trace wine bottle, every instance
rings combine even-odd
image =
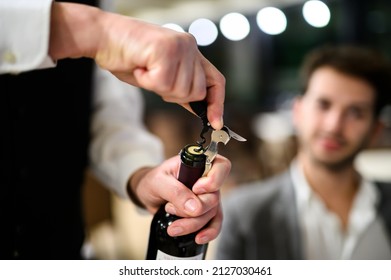
[[[154,216],[151,223],[148,247],[146,259],[149,260],[176,259],[205,259],[208,244],[197,244],[195,241],[196,232],[186,235],[174,237],[169,236],[167,232],[168,226],[174,221],[180,218],[180,217],[167,213],[163,204]],[[191,189],[194,184],[204,173],[206,157],[202,148],[198,145],[186,145],[180,153],[181,163],[179,171],[178,180]]]

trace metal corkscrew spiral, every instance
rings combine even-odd
[[[205,150],[204,147],[205,142],[206,144],[206,139],[204,135],[206,134],[211,127],[207,118],[207,105],[206,101],[198,101],[196,102],[191,102],[190,105],[193,111],[199,116],[202,121],[202,129],[200,135],[200,140],[196,141],[197,145],[199,146],[199,150],[197,151]]]

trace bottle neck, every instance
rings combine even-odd
[[[180,155],[181,159],[181,163],[178,178],[178,180],[191,189],[197,180],[203,175],[205,168],[206,156],[203,150],[200,150],[198,145],[186,145]]]

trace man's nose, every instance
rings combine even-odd
[[[339,111],[329,111],[327,115],[324,122],[324,129],[329,132],[336,133],[341,132],[342,128],[344,124],[344,120],[343,113]]]

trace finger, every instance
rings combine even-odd
[[[178,73],[178,69],[183,58],[184,49],[187,44],[187,40],[183,40],[183,35],[167,29],[168,33],[164,36],[158,36],[154,44],[153,44],[141,51],[139,62],[131,74],[134,76],[139,86],[155,92],[163,98],[170,95],[175,84],[175,80]]]
[[[209,193],[198,196],[198,198],[201,202],[201,206],[196,212],[194,211],[190,213],[188,212],[190,211],[185,211],[184,212],[183,207],[175,207],[175,205],[171,203],[170,202],[165,205],[165,209],[168,213],[182,217],[196,217],[202,215],[206,213],[217,206],[220,200],[220,193],[221,192],[217,191],[213,193]]]
[[[179,67],[177,74],[175,78],[174,85],[171,91],[163,96],[162,94],[163,99],[167,102],[177,103],[183,106],[191,112],[189,105],[182,105],[184,104],[188,104],[189,102],[203,100],[206,98],[207,89],[206,88],[206,80],[205,73],[201,61],[193,56],[189,56],[184,58]]]
[[[183,204],[179,201],[180,197],[172,197],[172,201],[166,204],[166,212],[183,217],[194,217],[202,214],[208,211],[218,203],[220,194],[219,190],[227,177],[231,169],[231,162],[226,158],[220,155],[217,155],[211,169],[206,177],[199,178],[192,188],[191,192],[197,195],[197,199],[195,200],[191,197]],[[201,204],[197,204],[198,200]]]
[[[200,82],[197,86],[197,84],[193,84],[193,88],[192,93],[192,101],[206,100],[207,104],[207,118],[211,125],[215,129],[221,129],[223,126],[223,114],[224,110],[225,88],[225,78],[221,74],[214,66],[209,63],[202,62],[202,72],[198,70],[198,73],[202,74],[202,79],[206,74],[207,76],[206,84]],[[183,102],[184,100],[177,102],[187,110],[195,115],[197,115],[191,108],[189,104]],[[200,81],[201,78],[195,78],[194,81]],[[202,61],[206,60],[203,57]],[[215,75],[215,78],[211,77]],[[195,100],[193,97],[196,96]]]
[[[175,78],[177,74],[178,70],[178,64],[176,60],[174,60],[169,62],[156,62],[156,64],[149,68],[137,68],[133,71],[133,75],[136,82],[138,86],[143,88],[147,90],[153,91],[162,97],[165,101],[170,102],[170,95],[175,82]]]
[[[189,102],[196,101],[200,101],[205,99],[206,98],[207,90],[207,85],[204,68],[203,68],[201,60],[197,58],[194,63],[194,69],[191,86],[189,94]],[[184,103],[183,101],[180,103]]]
[[[160,205],[164,204],[168,201],[171,201],[178,208],[186,208],[189,213],[196,212],[196,216],[201,211],[197,210],[202,208],[202,203],[192,191],[179,181],[176,177],[178,173],[178,169],[180,164],[180,160],[179,156],[175,156],[166,160],[160,165],[152,169],[138,182],[138,186],[135,190],[137,196],[150,212],[154,213]]]
[[[209,121],[211,125],[214,129],[221,129],[223,126],[223,114],[224,110],[225,90],[225,77],[205,58],[201,61],[203,61],[203,67],[206,74],[207,84],[207,91],[206,100],[208,104],[207,112],[207,116]]]
[[[134,75],[135,72],[138,71],[144,72],[146,70],[144,69],[138,68],[131,72],[132,73],[126,72],[114,72],[116,71],[110,72],[120,80],[131,85],[138,87],[140,87],[140,86],[137,80]]]
[[[197,234],[195,239],[196,243],[201,244],[205,244],[217,238],[221,230],[222,224],[223,215],[221,207],[219,207],[216,214],[209,223],[207,227],[203,229]]]
[[[192,189],[193,192],[197,195],[208,193],[212,193],[218,191],[221,187],[228,176],[230,172],[231,168],[231,162],[226,158],[220,155],[217,155],[213,162],[212,166],[210,170],[207,175],[197,180]]]
[[[145,185],[155,186],[159,187],[154,187],[152,193],[148,191],[148,194],[140,193],[141,196],[150,196],[145,200],[149,201],[162,202],[167,202],[166,209],[169,213],[185,217],[193,217],[201,215],[206,212],[204,209],[203,203],[193,192],[193,191],[183,184],[176,178],[180,164],[180,159],[178,155],[165,161],[161,167],[154,170],[155,176],[152,174],[145,179],[149,181]],[[166,187],[161,188],[161,184]],[[170,206],[173,210],[170,210]],[[163,172],[160,170],[163,169]]]
[[[170,236],[177,236],[189,234],[197,231],[201,229],[217,214],[219,207],[216,207],[202,215],[195,218],[182,218],[175,221],[168,227],[167,231]]]
[[[179,65],[173,90],[171,102],[175,102],[181,104],[187,103],[193,101],[203,100],[206,95],[206,77],[203,65],[203,57],[199,50],[198,50],[195,38],[191,34],[187,33],[188,45],[182,46],[181,50],[183,54]]]
[[[179,184],[174,185],[168,190],[167,197],[167,201],[170,201],[166,205],[166,211],[172,214],[183,217],[195,217],[201,215],[206,212],[204,204],[216,199],[212,197],[204,198],[205,202],[201,201],[199,197],[198,197],[189,189],[184,185],[179,182]]]
[[[175,76],[173,87],[170,95],[165,96],[164,99],[166,101],[179,103],[190,102],[190,97],[193,80],[193,78],[195,71],[194,67],[195,63],[195,57],[192,55],[185,55],[181,60],[178,66],[178,70]]]

